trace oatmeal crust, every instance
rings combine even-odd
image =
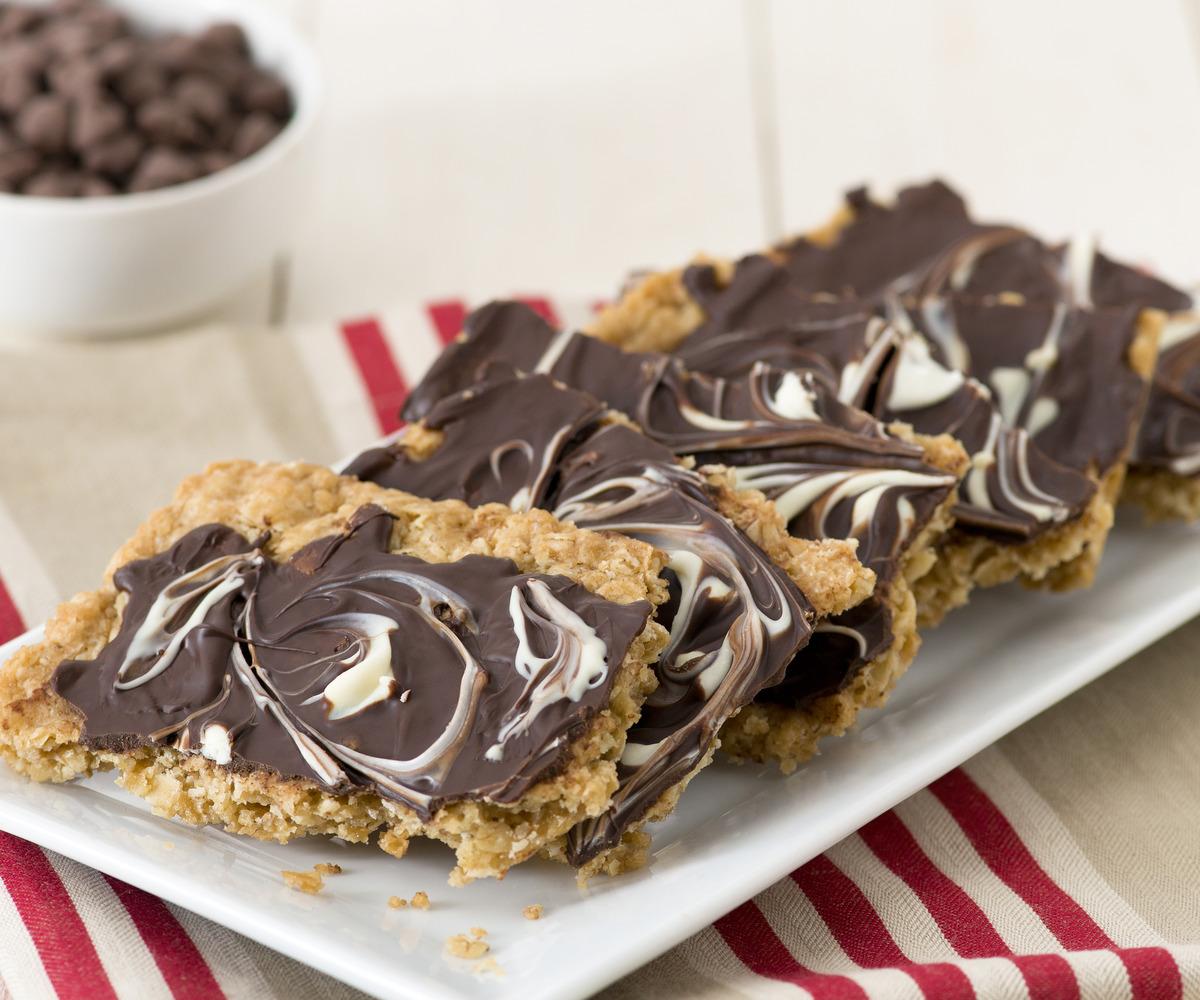
[[[1148,523],[1154,524],[1173,521],[1195,522],[1200,519],[1200,477],[1183,476],[1166,469],[1144,466],[1129,468],[1121,494],[1121,501],[1139,507]]]
[[[283,776],[267,770],[234,770],[170,748],[139,748],[126,752],[93,750],[81,743],[83,719],[77,710],[48,687],[55,668],[66,659],[92,659],[117,632],[124,600],[112,584],[112,573],[126,563],[164,551],[189,530],[212,521],[229,525],[251,539],[270,529],[265,549],[274,559],[285,559],[310,541],[342,530],[348,518],[363,504],[377,504],[395,516],[390,549],[440,563],[476,554],[510,558],[522,571],[565,575],[606,599],[624,603],[645,599],[659,605],[667,595],[659,576],[665,557],[644,543],[573,528],[540,511],[517,515],[499,504],[473,509],[457,501],[432,502],[339,476],[313,465],[224,462],[184,481],[171,504],[155,512],[113,558],[100,588],[64,602],[47,625],[45,640],[21,650],[0,670],[0,757],[34,780],[60,782],[116,768],[121,786],[148,800],[157,814],[191,823],[218,825],[231,832],[281,842],[304,835],[334,835],[360,843],[377,833],[380,848],[402,857],[413,835],[443,840],[457,852],[452,881],[502,875],[582,819],[602,812],[617,784],[615,762],[645,697],[656,686],[651,664],[665,643],[665,630],[652,621],[635,640],[616,675],[609,707],[591,718],[561,773],[536,784],[521,800],[508,806],[479,799],[447,803],[426,823],[400,804],[365,791],[334,796],[314,781]]]

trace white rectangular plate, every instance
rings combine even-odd
[[[885,709],[867,715],[852,735],[827,744],[821,757],[786,779],[766,769],[714,765],[696,779],[675,815],[656,829],[654,859],[647,870],[618,880],[595,880],[588,892],[576,889],[570,871],[544,862],[524,865],[506,879],[453,890],[444,884],[452,856],[437,844],[420,844],[401,862],[371,848],[321,841],[267,845],[162,820],[103,778],[67,787],[34,786],[0,767],[0,827],[173,901],[380,997],[560,1000],[585,996],[649,960],[725,913],[1036,714],[1200,612],[1200,531],[1124,524],[1114,533],[1097,585],[1089,592],[1057,597],[1008,588],[982,593],[926,640],[925,648]],[[474,972],[471,963],[444,956],[444,939],[474,926],[485,927],[503,976]],[[305,868],[320,861],[338,861],[346,870],[317,898],[284,888],[279,870]],[[388,910],[388,895],[407,895],[425,889],[435,904],[429,912]],[[543,903],[546,916],[535,924],[521,918],[524,905]]]

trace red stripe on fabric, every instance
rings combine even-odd
[[[556,329],[562,329],[563,323],[549,300],[541,297],[534,297],[520,296],[515,300],[524,304],[538,314]]]
[[[225,997],[209,966],[188,934],[161,899],[111,877],[104,877],[132,920],[172,994],[178,1000],[215,1000]]]
[[[460,300],[444,300],[428,304],[427,311],[437,334],[440,343],[444,346],[452,342],[463,329],[467,313],[465,303]]]
[[[895,942],[878,914],[854,882],[850,879],[825,856],[821,855],[793,872],[790,876],[808,898],[839,944],[854,962],[869,969],[901,965],[908,961]]]
[[[4,584],[3,579],[0,579],[0,644],[21,635],[25,630],[25,625],[13,599]]]
[[[1130,980],[1133,1000],[1181,1000],[1183,993],[1182,976],[1176,960],[1166,949],[1154,947],[1120,949],[1118,953],[1124,964]]]
[[[48,977],[60,1000],[100,1000],[117,998],[89,933],[60,878],[41,849],[30,843],[0,831],[0,876],[35,947]]]
[[[755,903],[748,901],[715,922],[714,926],[736,957],[752,972],[762,977],[792,983],[803,987],[817,1000],[867,1000],[866,994],[860,986],[847,976],[812,973],[797,962],[775,933]]]
[[[935,782],[930,789],[955,820],[990,869],[1030,906],[1060,943],[1070,950],[1112,949],[1115,944],[1077,902],[1052,880],[1036,861],[1007,819],[975,782],[962,769],[956,769]]]
[[[898,946],[878,913],[859,887],[826,856],[822,855],[793,872],[791,877],[808,899],[846,954],[857,964],[866,968],[897,968],[908,974],[927,997],[936,997],[940,1000],[973,1000],[974,991],[962,970],[948,963],[912,964]]]
[[[408,395],[407,383],[393,356],[378,320],[370,318],[342,323],[341,333],[369,397],[381,432],[387,435],[398,430],[403,425],[398,414]]]
[[[1056,954],[1044,954],[1042,955],[1014,956],[1011,960],[1023,976],[1031,1000],[1079,1000],[1080,994],[1078,983],[1072,968],[1065,958]]]
[[[859,833],[866,844],[885,866],[909,886],[924,905],[955,952],[965,958],[999,957],[1010,954],[1009,948],[981,908],[929,859],[898,815],[890,810],[862,828]]]

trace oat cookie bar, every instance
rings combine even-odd
[[[586,391],[633,419],[649,438],[696,464],[716,488],[724,513],[768,552],[780,537],[854,540],[862,562],[876,573],[873,620],[833,620],[817,631],[820,646],[839,655],[845,667],[823,691],[795,691],[795,703],[779,707],[795,725],[777,726],[768,744],[757,708],[748,708],[726,727],[722,742],[741,758],[777,760],[789,769],[813,753],[820,737],[845,731],[863,706],[880,704],[916,651],[911,583],[930,570],[933,540],[946,530],[957,482],[966,464],[962,450],[947,436],[910,441],[903,432],[891,433],[866,413],[841,405],[820,380],[762,366],[742,379],[719,379],[697,374],[666,354],[625,352],[587,336],[552,329],[533,312],[516,303],[492,303],[469,317],[462,335],[435,364],[411,397],[404,416],[416,420],[429,413],[436,400],[469,382],[519,370],[541,372]],[[743,721],[755,730],[753,738],[733,739]]]
[[[1117,286],[1117,265],[1093,251],[1084,264],[1014,228],[972,223],[959,198],[941,184],[903,191],[893,207],[883,207],[857,192],[827,229],[764,254],[733,263],[704,264],[648,278],[598,319],[594,333],[616,343],[674,349],[692,368],[724,374],[766,356],[775,364],[819,368],[837,382],[842,400],[870,408],[881,420],[902,419],[924,433],[953,432],[975,460],[956,510],[958,528],[939,547],[940,560],[918,589],[922,621],[928,625],[965,600],[971,588],[1021,577],[1028,583],[1062,590],[1090,584],[1112,521],[1112,509],[1145,400],[1161,314],[1135,307],[1091,308],[1075,286]],[[878,390],[884,376],[906,391],[888,395]],[[965,387],[945,368],[980,377]],[[1110,385],[1115,391],[1113,407],[1096,407]],[[1084,448],[1069,446],[1085,426]],[[1086,420],[1099,413],[1104,419],[1095,429]]]
[[[64,781],[115,767],[125,788],[148,799],[159,814],[278,842],[317,833],[363,842],[376,832],[381,848],[400,857],[413,835],[439,839],[457,851],[456,881],[502,874],[610,804],[626,733],[655,683],[651,665],[666,639],[651,615],[666,598],[660,554],[644,543],[560,524],[549,513],[419,499],[309,466],[224,463],[184,482],[172,503],[154,514],[115,556],[102,587],[63,604],[48,624],[45,641],[19,651],[0,671],[0,755],[34,780]]]
[[[787,540],[778,564],[720,513],[714,489],[664,447],[648,439],[588,394],[567,388],[544,375],[498,375],[438,401],[392,445],[364,453],[345,470],[384,485],[434,497],[451,496],[476,504],[502,500],[516,509],[547,508],[562,520],[599,530],[615,531],[651,544],[667,555],[666,577],[672,596],[658,617],[671,636],[656,668],[659,684],[629,735],[619,768],[621,784],[608,811],[581,823],[548,852],[578,867],[583,879],[598,871],[616,874],[644,864],[649,839],[641,827],[670,813],[688,782],[710,761],[722,726],[765,688],[781,683],[787,673],[817,673],[820,659],[801,653],[811,641],[816,618],[840,611],[870,591],[874,576],[860,567],[848,543]]]
[[[872,198],[864,188],[850,193],[843,208],[824,229],[778,248],[779,255],[800,286],[810,291],[850,290],[859,296],[874,297],[886,288],[918,304],[958,297],[999,299],[1037,305],[1060,305],[1101,313],[1111,310],[1155,310],[1168,314],[1156,366],[1145,356],[1152,353],[1149,332],[1163,317],[1138,316],[1141,335],[1125,366],[1141,375],[1152,365],[1154,374],[1145,416],[1129,459],[1129,488],[1123,499],[1139,504],[1152,519],[1195,518],[1200,512],[1200,438],[1192,426],[1200,351],[1196,344],[1200,323],[1194,296],[1141,269],[1106,256],[1088,238],[1050,245],[1018,226],[980,223],[970,216],[965,200],[945,183],[935,181],[903,189],[890,205]],[[1113,499],[1121,492],[1121,473],[1100,471],[1103,492]]]

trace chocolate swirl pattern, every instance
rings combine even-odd
[[[766,687],[780,681],[792,660],[800,674],[820,666],[796,653],[810,640],[812,609],[787,575],[717,512],[700,477],[678,464],[671,451],[624,425],[603,424],[604,408],[591,396],[558,385],[545,375],[502,377],[493,367],[491,380],[444,398],[426,411],[423,428],[443,435],[439,448],[417,460],[400,443],[356,460],[348,467],[383,485],[437,498],[458,497],[474,504],[498,501],[545,507],[559,519],[589,528],[617,532],[649,543],[667,554],[670,598],[657,615],[669,632],[668,644],[656,666],[659,686],[643,706],[641,718],[630,730],[618,770],[620,785],[607,812],[575,827],[568,839],[568,860],[580,866],[611,846],[669,790],[700,766],[725,721]]]
[[[716,375],[739,376],[754,369],[759,357],[795,371],[809,371],[836,392],[839,402],[868,409],[883,421],[901,420],[925,435],[948,433],[960,441],[972,458],[955,511],[961,529],[1030,538],[1080,513],[1095,492],[1087,476],[1055,460],[1031,440],[1032,429],[1020,426],[1023,417],[1049,433],[1045,407],[1054,405],[1047,396],[1024,399],[1047,384],[1045,377],[1015,385],[1007,368],[1000,375],[1004,395],[945,363],[949,354],[970,363],[968,342],[984,355],[996,353],[994,329],[980,329],[1010,316],[964,306],[971,333],[964,340],[955,321],[961,312],[948,308],[935,319],[905,310],[894,295],[872,307],[859,300],[819,301],[796,289],[789,271],[765,256],[751,256],[738,263],[728,283],[722,286],[711,267],[694,267],[685,272],[685,283],[706,313],[707,320],[682,343],[677,354],[691,366]],[[1063,329],[1057,309],[1047,319],[1048,330],[1031,322],[1024,358],[1047,367]],[[1083,414],[1072,411],[1071,419],[1053,430],[1055,442],[1076,430]],[[1085,334],[1086,326],[1072,329],[1073,338]],[[926,313],[934,313],[933,300],[926,301]],[[1112,362],[1111,351],[1096,363]]]
[[[802,238],[778,248],[793,283],[792,295],[823,293],[852,296],[874,302],[889,295],[907,298],[940,356],[953,367],[973,373],[996,388],[995,369],[1000,367],[999,384],[1016,386],[1010,394],[1025,399],[1020,371],[1010,375],[1005,370],[1025,368],[1035,382],[1049,355],[1029,366],[1010,359],[992,368],[971,359],[965,342],[946,319],[958,300],[998,300],[1034,307],[1064,307],[1071,311],[1065,326],[1093,325],[1097,327],[1081,344],[1063,343],[1054,358],[1064,399],[1034,393],[1031,404],[1041,409],[1024,424],[1054,458],[1074,468],[1083,468],[1080,454],[1058,449],[1067,443],[1096,442],[1099,471],[1110,465],[1115,443],[1127,444],[1132,383],[1128,364],[1119,364],[1108,373],[1119,380],[1119,401],[1098,426],[1046,435],[1044,421],[1064,412],[1097,362],[1090,348],[1098,343],[1105,354],[1127,340],[1124,321],[1107,318],[1108,311],[1153,308],[1177,315],[1174,322],[1186,328],[1195,305],[1191,295],[1143,271],[1106,256],[1088,238],[1050,245],[1019,227],[978,223],[970,218],[964,199],[946,185],[938,181],[902,190],[892,205],[881,204],[859,189],[846,197],[852,217],[829,244]],[[1182,350],[1169,357],[1163,348],[1134,457],[1137,462],[1191,476],[1200,471],[1200,449],[1187,429],[1193,421],[1188,392],[1179,393],[1180,384],[1194,381],[1197,359]],[[1012,314],[1007,319],[1020,325],[1034,321]]]
[[[1174,317],[1165,325],[1160,339],[1159,356],[1154,385],[1134,451],[1134,461],[1149,467],[1166,469],[1179,476],[1192,477],[1200,474],[1200,314],[1190,313]]]
[[[804,537],[859,538],[859,559],[885,581],[895,574],[907,539],[918,533],[956,484],[956,477],[925,463],[920,449],[888,434],[873,418],[841,403],[820,379],[759,365],[737,378],[714,377],[689,370],[680,359],[666,355],[628,353],[585,335],[555,331],[533,312],[515,303],[492,303],[469,317],[463,336],[444,353],[411,398],[404,416],[412,421],[428,413],[437,400],[478,380],[518,371],[540,371],[588,393],[633,418],[647,436],[679,455],[732,466],[777,498],[787,494],[793,532]]]
[[[280,564],[228,527],[213,524],[193,530],[162,554],[123,566],[114,579],[129,598],[118,634],[93,661],[66,661],[54,675],[54,689],[84,714],[86,744],[116,749],[165,744],[235,769],[271,769],[285,776],[308,778],[337,793],[363,788],[400,802],[425,820],[449,800],[480,798],[511,803],[560,766],[581,723],[607,705],[614,675],[651,612],[645,601],[625,606],[602,600],[564,578],[521,574],[506,560],[477,556],[439,565],[387,550],[392,518],[379,508],[362,507],[344,533],[316,541]]]

